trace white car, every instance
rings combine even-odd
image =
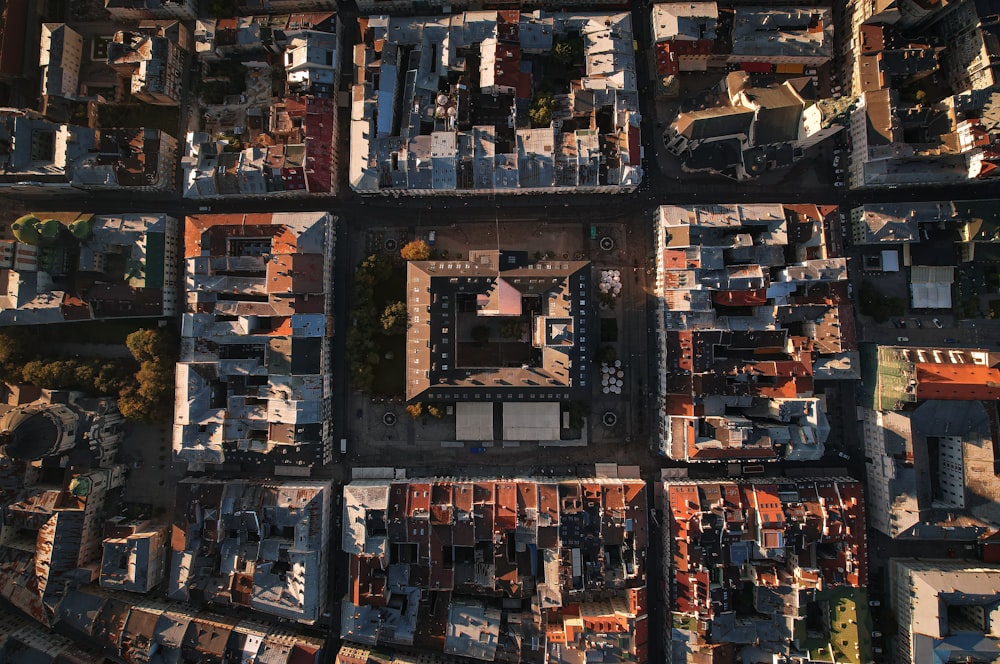
[[[845,186],[843,185],[845,184],[841,181],[838,181],[834,183],[834,186],[839,187]]]
[[[938,329],[942,329],[943,327],[942,323],[941,322],[938,318],[934,318],[933,317],[932,322]]]
[[[909,341],[908,337],[902,336],[898,337],[897,338],[897,342],[904,343],[909,342]]]

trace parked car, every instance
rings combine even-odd
[[[839,187],[845,186],[843,181],[838,181],[834,183],[834,186]]]
[[[803,73],[807,76],[812,76],[817,74],[817,70],[815,68],[811,68],[809,69],[805,69]]]
[[[838,452],[838,456],[846,460],[850,460],[850,455],[842,451]]]
[[[898,323],[899,323],[898,327],[902,328],[906,328],[907,326],[906,321],[903,319],[898,319]]]
[[[909,341],[908,337],[903,336],[899,336],[898,338],[897,336],[897,342],[904,343]]]
[[[942,329],[943,327],[942,323],[941,322],[938,318],[934,318],[933,317],[932,322],[938,329]]]
[[[881,632],[876,630],[877,631],[872,631],[872,637],[874,638],[878,638],[882,637],[882,633]]]
[[[959,343],[959,340],[955,338],[945,338],[943,341],[948,344],[955,344]]]
[[[831,89],[831,93],[836,93],[841,91],[841,86],[837,85],[838,86],[833,86]]]
[[[839,167],[841,159],[839,155],[838,155],[834,157],[832,166],[835,168]]]
[[[874,607],[879,607],[880,605],[880,601],[878,600],[870,600],[869,602],[869,606]]]
[[[485,452],[487,448],[483,447],[474,447],[469,450],[473,454],[480,454]]]
[[[915,319],[911,319],[916,326],[918,328],[922,328],[922,321],[919,319],[913,318]]]

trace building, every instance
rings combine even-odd
[[[744,7],[738,6],[732,19],[731,48],[727,60],[731,63],[764,63],[772,65],[793,64],[815,67],[826,63],[834,56],[833,39],[834,35],[833,12],[830,7],[799,7],[789,8],[767,7]]]
[[[456,2],[446,2],[442,0],[360,0],[358,6],[360,16],[379,14],[403,15],[416,13],[431,14],[445,14],[451,11],[457,12],[489,10],[501,8],[499,3],[480,3],[463,0]],[[569,0],[565,2],[554,3],[531,0],[520,0],[516,2],[502,4],[503,9],[530,11],[551,8],[572,8],[576,10],[601,10],[606,11],[610,8],[628,9],[629,5],[623,0],[613,0],[606,2],[594,2],[594,0]],[[261,0],[272,2],[276,0]],[[286,3],[291,0],[281,0]]]
[[[646,662],[649,633],[646,613],[645,554],[648,535],[645,485],[641,480],[605,477],[589,479],[464,479],[356,480],[345,487],[342,548],[349,558],[348,594],[341,607],[341,634],[347,650],[369,646],[411,646],[431,657],[442,654],[480,661],[542,663],[584,660],[597,654],[616,661]]]
[[[406,399],[410,401],[481,402],[482,407],[459,403],[459,430],[467,413],[472,418],[488,417],[487,428],[492,431],[492,404],[503,401],[504,437],[537,440],[559,439],[561,401],[589,400],[591,367],[589,360],[596,349],[596,330],[591,318],[592,299],[590,265],[587,261],[529,261],[525,253],[474,249],[468,258],[407,262],[407,317]],[[534,421],[534,431],[520,430],[515,423]]]
[[[959,201],[955,203],[959,223],[958,228],[960,237],[959,250],[959,259],[964,262],[984,261],[995,260],[1000,241],[1000,209],[997,199],[983,199],[971,201]]]
[[[28,30],[29,0],[7,0],[0,9],[0,82],[6,84],[25,77],[25,38]]]
[[[318,11],[336,9],[337,4],[336,0],[238,0],[239,14],[270,13],[290,12],[311,10]]]
[[[210,132],[188,132],[183,162],[183,196],[191,198],[215,198],[258,195],[292,197],[310,194],[326,194],[337,193],[337,109],[335,99],[303,95],[275,102],[268,111],[270,130],[264,132],[257,123],[248,130],[248,139],[261,143],[233,152],[225,139],[214,138]]]
[[[53,607],[63,590],[63,584],[71,578],[84,582],[96,580],[100,566],[105,499],[111,490],[121,486],[125,478],[125,466],[113,465],[106,468],[97,468],[66,474],[65,484],[25,484],[3,508],[3,529],[0,533],[0,596],[27,615],[47,625],[51,622]]]
[[[65,636],[51,632],[10,611],[6,611],[0,617],[0,661],[13,662],[68,662],[74,664],[100,664],[104,661],[95,648],[83,646],[77,642]]]
[[[856,365],[852,311],[846,288],[846,260],[829,254],[824,231],[837,208],[805,205],[756,204],[694,207],[661,206],[655,224],[657,273],[656,282],[659,378],[659,452],[675,460],[724,462],[754,459],[816,459],[823,455],[830,427],[821,398],[815,395],[815,380],[857,377],[853,372],[829,372],[822,357]],[[795,263],[786,264],[786,255],[794,256]]]
[[[123,517],[115,517],[106,523],[100,579],[101,587],[110,590],[122,590],[140,593],[147,593],[164,580],[166,570],[168,538],[166,526],[154,526],[147,520],[139,522],[126,522]]]
[[[994,401],[1000,399],[1000,369],[990,363],[989,352],[982,349],[972,349],[920,347],[878,346],[877,353],[873,407],[879,410],[902,410],[909,404],[930,399],[964,401]]]
[[[895,639],[894,660],[903,663],[935,661],[947,661],[957,656],[966,661],[996,661],[1000,654],[1000,638],[995,623],[995,610],[1000,589],[1000,566],[972,561],[895,558],[889,561],[891,587],[889,597],[899,628]]]
[[[114,657],[126,662],[191,661],[215,663],[251,659],[277,664],[318,664],[323,661],[324,640],[298,633],[282,625],[194,610],[184,604],[146,597],[126,596],[120,593],[108,593],[97,588],[82,589],[69,589],[59,603],[55,619],[58,627],[75,635],[81,643],[91,644]]]
[[[850,116],[852,150],[848,180],[851,187],[873,187],[942,182],[965,182],[985,177],[993,170],[984,166],[984,148],[977,141],[973,122],[956,115],[953,97],[929,106],[901,102],[898,92],[889,87],[873,92],[863,92]]]
[[[51,123],[31,110],[0,109],[0,191],[29,195],[49,195],[62,192],[70,193],[74,190],[172,191],[175,187],[174,174],[177,161],[177,140],[157,129],[105,129],[97,130],[66,124]]]
[[[973,539],[994,532],[1000,524],[1000,511],[997,500],[1000,495],[1000,481],[991,469],[995,445],[990,432],[990,419],[982,401],[959,401],[929,400],[910,411],[877,410],[859,406],[858,415],[863,426],[871,526],[892,538],[923,540],[962,537]]]
[[[130,80],[130,97],[135,100],[156,105],[177,106],[182,98],[182,84],[184,71],[185,49],[178,41],[178,36],[186,41],[186,28],[177,21],[170,24],[154,24],[138,31],[118,31],[107,47],[107,63],[117,72]]]
[[[0,281],[4,286],[4,295],[0,296],[0,325],[24,325],[118,318],[165,317],[179,313],[180,286],[179,281],[180,256],[178,223],[175,219],[161,214],[94,215],[79,213],[36,212],[19,218],[12,225],[13,239],[0,240]]]
[[[338,56],[339,41],[337,33],[306,30],[292,35],[284,51],[284,62],[288,85],[291,90],[301,93],[310,93],[330,97],[334,96],[339,88],[339,80],[340,64]]]
[[[651,9],[651,32],[656,59],[656,95],[662,98],[676,97],[679,93],[678,74],[682,72],[706,70],[716,44],[719,12],[716,2],[696,2],[688,3],[673,2],[654,4]]]
[[[243,480],[227,481],[188,477],[177,485],[177,504],[171,539],[173,557],[167,595],[172,599],[204,604],[242,607],[307,624],[314,624],[325,610],[327,589],[328,543],[330,536],[332,485],[330,481],[306,480],[263,481]]]
[[[950,202],[914,202],[908,203],[868,204],[853,208],[850,213],[852,241],[855,245],[902,244],[918,242],[920,238],[918,234],[920,224],[942,224],[956,218],[957,214],[955,204]]]
[[[198,0],[104,0],[104,6],[114,21],[138,21],[148,19],[163,19],[196,20],[198,11]]]
[[[204,215],[187,217],[185,235],[187,305],[182,317],[181,359],[177,366],[173,450],[192,469],[214,464],[243,464],[256,469],[263,463],[279,466],[311,466],[332,461],[330,337],[332,333],[332,259],[336,242],[335,217],[327,212]]]
[[[76,467],[114,467],[118,448],[124,437],[125,422],[114,399],[86,397],[76,392],[40,390],[29,393],[25,399],[17,398],[10,404],[0,404],[0,457],[41,467],[66,467],[71,457]]]
[[[796,479],[777,478],[734,482],[673,480],[663,483],[664,600],[669,612],[668,661],[675,663],[721,661],[863,662],[872,660],[871,625],[865,588],[868,582],[864,492],[862,484],[850,478]]]
[[[688,172],[710,172],[741,180],[758,176],[767,171],[787,167],[802,156],[802,151],[840,131],[840,125],[832,124],[817,104],[816,92],[810,77],[796,77],[765,87],[752,86],[750,74],[745,71],[732,71],[719,83],[717,105],[702,109],[680,112],[662,135],[667,150],[682,158],[682,169]]]
[[[43,97],[58,97],[73,99],[77,96],[79,87],[79,78],[83,49],[83,37],[64,23],[43,23],[41,29],[39,64],[41,71]]]
[[[642,179],[640,122],[630,14],[555,14],[501,10],[435,18],[370,17],[362,20],[362,42],[354,51],[355,83],[352,94],[349,184],[361,194],[428,195],[539,193],[558,191],[617,192],[633,190]],[[544,67],[555,44],[563,43],[585,76],[568,82],[569,89],[543,94],[542,81],[534,81],[529,70]]]
[[[1000,84],[1000,47],[997,43],[997,37],[1000,32],[1000,17],[995,6],[986,0],[971,0],[973,1],[947,3],[946,11],[942,11],[929,28],[947,46],[942,55],[942,73],[950,87],[957,92],[988,88]]]

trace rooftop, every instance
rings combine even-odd
[[[489,661],[530,662],[540,657],[536,643],[557,644],[575,657],[600,650],[639,662],[646,660],[645,599],[645,549],[647,538],[645,486],[641,481],[612,478],[561,480],[432,479],[398,481],[356,480],[345,487],[343,549],[351,556],[348,595],[342,606],[342,637],[354,643],[402,645]],[[439,606],[424,608],[430,595],[438,597]]]
[[[188,477],[178,484],[176,513],[171,542],[174,559],[169,581],[169,597],[199,604],[209,603],[230,604],[309,624],[316,622],[324,609],[332,485],[318,480],[255,481],[251,480],[222,481]]]

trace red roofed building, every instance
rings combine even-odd
[[[671,615],[667,620],[670,640],[687,652],[687,658],[673,661],[711,662],[722,653],[731,661],[741,661],[738,650],[744,647],[746,633],[756,633],[754,656],[759,657],[762,650],[778,659],[804,647],[805,617],[812,609],[809,604],[826,602],[825,590],[864,588],[868,582],[865,515],[862,484],[849,478],[823,479],[814,481],[777,479],[738,482],[668,481],[664,483],[664,600]],[[741,628],[734,633],[734,618]],[[868,610],[861,603],[857,610]]]
[[[359,480],[345,487],[344,550],[350,556],[349,587],[342,634],[349,648],[359,643],[413,646],[421,650],[495,662],[565,661],[566,655],[582,662],[598,651],[619,661],[647,662],[649,637],[644,556],[648,538],[645,484],[641,480],[604,477],[585,480],[531,480],[526,478],[469,482],[445,479],[401,481]]]
[[[979,400],[994,401],[1000,399],[1000,368],[969,364],[917,363],[915,367],[916,381],[916,396],[917,400],[932,399],[975,401]]]

